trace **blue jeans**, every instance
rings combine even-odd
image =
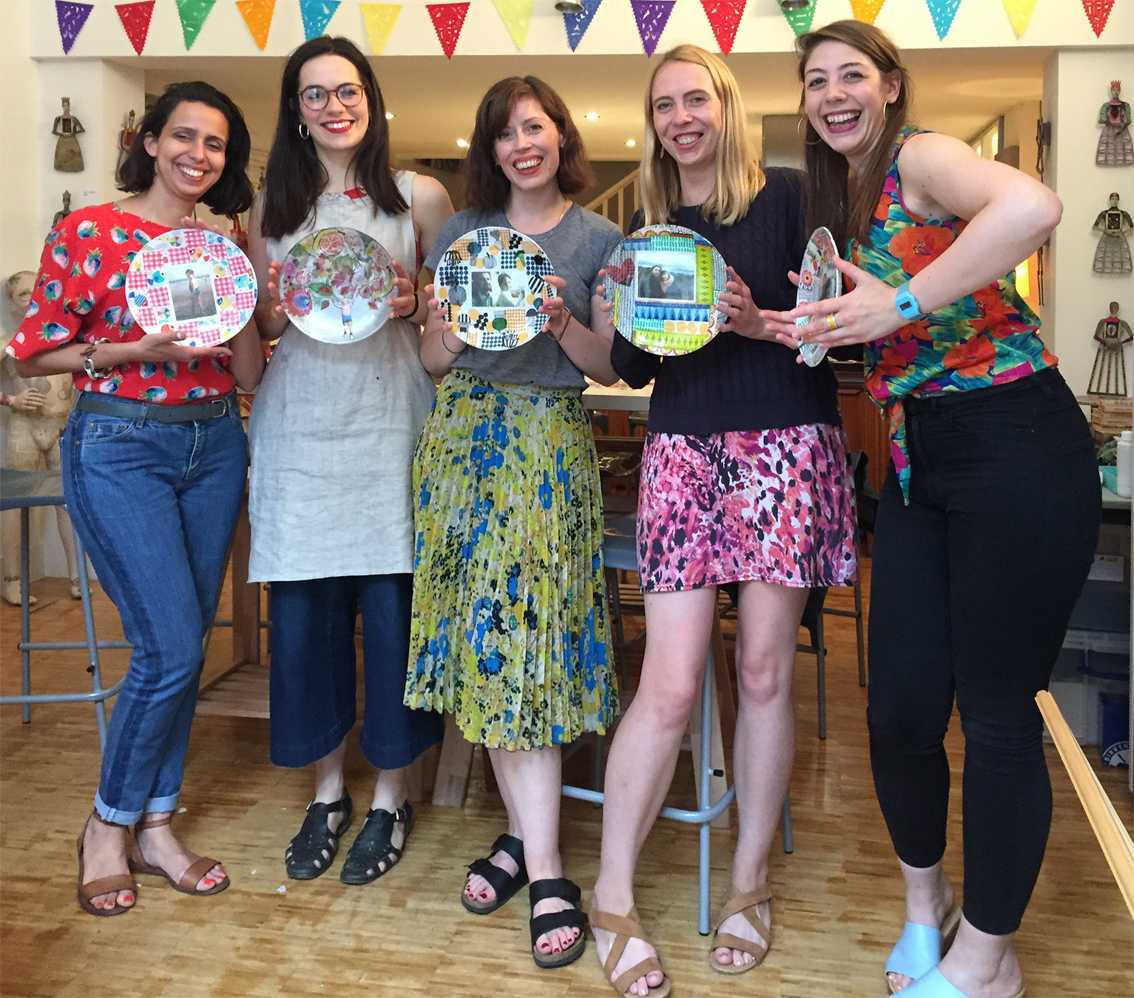
[[[238,410],[213,420],[164,425],[146,419],[147,404],[115,399],[124,405],[123,417],[73,411],[62,438],[62,473],[68,509],[104,589],[120,613],[125,637],[133,646],[128,673],[113,707],[95,807],[105,821],[133,824],[145,813],[171,811],[177,804],[203,660],[202,642],[214,616],[228,549],[245,486],[249,454]]]

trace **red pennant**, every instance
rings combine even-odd
[[[1105,28],[1110,14],[1115,4],[1115,0],[1082,0],[1083,7],[1092,28],[1097,37],[1101,37],[1101,34]]]
[[[723,54],[729,55],[734,42],[737,30],[746,5],[746,0],[701,0],[707,18]]]
[[[426,7],[433,22],[436,34],[447,57],[451,59],[455,50],[470,4],[466,2],[454,3],[427,4]]]
[[[123,27],[131,43],[137,54],[141,55],[146,42],[154,6],[154,0],[142,0],[142,2],[124,3],[116,4],[115,7]]]

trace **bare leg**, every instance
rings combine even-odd
[[[340,800],[345,792],[343,773],[343,767],[345,752],[345,739],[336,749],[315,763],[315,791],[314,800],[319,803],[332,804]],[[327,815],[328,827],[334,833],[346,816],[342,811]]]
[[[139,827],[136,832],[138,845],[146,862],[165,870],[175,881],[179,881],[184,874],[200,857],[188,850],[174,835],[169,824],[147,828]],[[227,875],[221,863],[217,863],[201,877],[197,884],[197,890],[207,890],[224,880]],[[173,812],[153,812],[145,815],[142,821],[169,817]]]
[[[915,868],[899,861],[905,882],[906,900],[906,921],[936,927],[942,923],[954,903],[954,890],[950,880],[944,873],[941,863],[929,868]],[[903,974],[889,973],[888,977],[895,992],[913,983],[912,979]]]
[[[117,875],[129,875],[127,860],[127,851],[129,843],[129,830],[126,826],[108,825],[92,818],[87,823],[83,838],[84,882],[89,883],[102,878]],[[115,907],[116,897],[118,906],[129,907],[135,903],[134,893],[128,889],[94,897],[91,902],[98,908],[108,909]]]
[[[700,690],[716,600],[716,587],[679,592],[645,594],[647,640],[640,685],[614,736],[606,769],[601,864],[594,890],[594,907],[621,916],[634,907],[633,881],[637,858],[668,792],[690,712]],[[643,940],[631,940],[613,973],[611,980],[647,957],[656,955],[654,948]],[[631,994],[642,995],[663,982],[663,974],[652,972],[630,985]],[[599,961],[603,964],[614,941],[613,933],[594,929]]]
[[[956,938],[951,948],[939,965],[940,972],[969,998],[1007,998],[1018,993],[1023,985],[1022,972],[1012,945],[1013,935],[991,935],[974,928],[962,915]]]
[[[402,767],[397,769],[379,770],[370,807],[393,813],[406,804],[408,796],[407,781],[408,767]],[[402,821],[396,821],[390,836],[390,842],[393,848],[400,850],[404,845],[409,828]],[[392,853],[388,858],[378,861],[378,868],[383,874],[395,860]]]

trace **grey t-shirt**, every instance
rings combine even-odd
[[[605,266],[623,235],[614,223],[575,204],[571,207],[557,225],[547,232],[529,234],[542,248],[553,265],[555,274],[567,281],[562,296],[573,315],[585,325],[589,325],[590,298],[598,284],[598,272]],[[485,380],[508,384],[584,388],[587,382],[551,334],[542,333],[522,346],[507,351],[491,351],[468,347],[454,360],[453,366]],[[504,210],[471,209],[453,215],[443,226],[424,264],[433,273],[443,254],[457,238],[479,227],[510,227]]]

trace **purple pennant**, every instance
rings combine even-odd
[[[56,9],[58,25],[64,53],[69,54],[90,13],[94,4],[73,2],[66,0],[56,0]]]
[[[602,0],[580,0],[584,9],[581,14],[562,14],[569,46],[574,53],[588,28]]]
[[[943,40],[949,32],[960,4],[961,0],[927,0],[927,5],[933,21],[939,40]]]
[[[653,55],[676,0],[631,0],[631,4],[637,24],[644,50],[649,57]]]

